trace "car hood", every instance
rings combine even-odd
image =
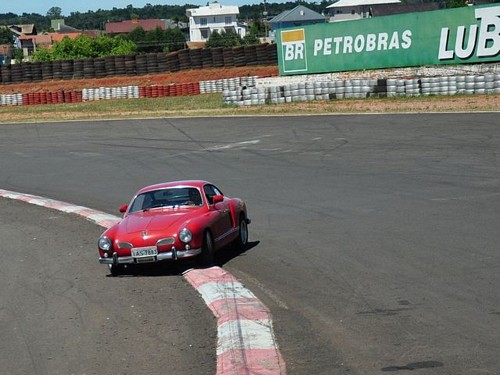
[[[163,231],[167,230],[170,228],[177,230],[177,226],[181,225],[192,218],[200,210],[196,209],[190,208],[188,209],[164,209],[160,211],[154,210],[133,213],[126,216],[119,224],[119,231],[122,233],[132,234],[144,231],[150,232]]]

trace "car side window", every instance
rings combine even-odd
[[[223,194],[218,188],[213,185],[205,185],[203,189],[207,200],[209,204],[213,204],[213,196],[216,195],[223,195]]]
[[[140,196],[139,194],[133,202],[129,210],[129,212],[136,212],[136,211],[144,209],[147,205],[145,197],[145,194],[141,194]]]
[[[211,186],[209,185],[205,185],[203,189],[207,200],[209,204],[213,204],[213,197],[215,194]]]
[[[216,187],[212,185],[213,188],[216,195],[223,195],[223,193]]]

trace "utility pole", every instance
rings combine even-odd
[[[267,38],[267,14],[268,16],[267,7],[267,2],[268,1],[264,0],[264,10],[262,14],[263,15],[264,33],[264,37]]]

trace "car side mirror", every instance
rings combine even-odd
[[[128,205],[124,204],[125,205],[121,205],[119,208],[119,212],[121,213],[125,213],[127,211],[128,207]]]
[[[215,204],[221,202],[224,200],[224,196],[222,195],[214,195],[212,199],[214,205]]]

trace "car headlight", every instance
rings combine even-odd
[[[192,239],[192,234],[190,230],[186,228],[183,228],[179,233],[179,238],[182,242],[187,243],[191,241]]]
[[[104,236],[100,238],[99,237],[98,245],[101,250],[106,251],[110,250],[112,243],[110,239],[108,237]]]

